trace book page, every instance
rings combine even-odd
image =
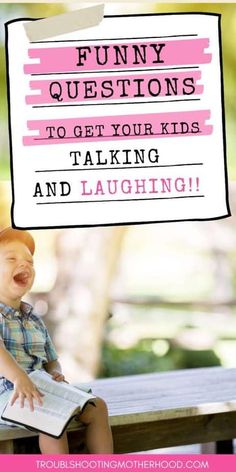
[[[64,397],[62,402],[60,398],[56,396],[45,391],[46,395],[42,398],[43,402],[42,406],[35,401],[34,402],[34,411],[30,413],[37,418],[38,413],[41,413],[49,415],[52,417],[61,418],[63,422],[67,420],[71,415],[76,408],[76,405],[70,401],[66,400]],[[19,400],[17,399],[13,406],[8,406],[4,413],[11,415],[13,410],[17,411],[22,410]],[[25,405],[23,409],[24,411],[29,410],[28,402],[25,399]],[[43,389],[41,389],[43,392],[44,393]]]
[[[82,391],[75,387],[71,385],[64,382],[57,382],[46,372],[40,370],[36,370],[30,374],[31,379],[37,386],[41,391],[53,394],[63,400],[63,401],[68,400],[69,402],[73,402],[73,409],[76,406],[80,406],[81,409],[89,399],[97,398],[95,396],[85,391]]]
[[[7,404],[3,414],[4,419],[11,420],[33,428],[47,432],[56,436],[60,433],[71,416],[82,409],[85,404],[91,399],[95,398],[94,396],[85,392],[79,390],[67,384],[54,381],[48,373],[41,371],[34,371],[30,376],[32,380],[45,395],[43,398],[43,406],[39,405],[35,400],[34,405],[34,411],[32,412],[29,407],[28,403],[26,400],[24,408],[21,408],[19,399],[17,399],[13,405]]]
[[[24,408],[21,409],[19,399],[12,406],[8,403],[2,415],[4,419],[19,423],[45,432],[56,436],[60,434],[64,427],[64,426],[75,410],[75,405],[65,400],[61,401],[57,401],[55,396],[48,394],[43,398],[43,406],[34,403],[34,412],[31,411],[26,400]]]

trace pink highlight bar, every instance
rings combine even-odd
[[[173,87],[175,87],[175,78],[177,82],[177,96],[188,95],[190,90],[192,95],[198,95],[203,93],[203,86],[195,84],[201,77],[201,71],[185,72],[146,74],[94,77],[90,78],[66,79],[53,80],[38,80],[30,82],[30,89],[40,89],[41,94],[26,96],[26,104],[64,103],[105,100],[119,99],[124,100],[136,98],[138,94],[145,97],[162,96],[169,95],[173,89],[167,83],[166,79],[173,81]],[[112,82],[113,93],[110,97],[110,86],[103,89],[103,82],[107,84]],[[194,85],[194,93],[191,92]]]
[[[39,59],[38,63],[25,64],[24,68],[25,74],[38,74],[103,70],[145,67],[154,67],[190,65],[203,64],[211,62],[212,55],[204,52],[204,49],[209,47],[209,38],[192,39],[145,42],[110,44],[100,46],[94,45],[88,45],[71,47],[61,47],[33,48],[28,50],[29,59]],[[116,47],[127,47],[127,59],[124,65],[120,59],[117,62],[116,49]],[[141,49],[141,53],[145,48],[146,58],[145,63],[138,60],[133,47],[138,45]],[[99,61],[103,64],[98,63],[97,56],[98,47],[107,48],[107,57],[100,51],[102,57]],[[154,44],[158,48],[162,43],[164,45],[158,56]],[[78,53],[78,47],[83,47],[84,56]]]
[[[27,122],[28,130],[37,130],[38,133],[33,136],[23,136],[23,144],[26,146],[38,145],[59,144],[82,142],[105,141],[110,141],[124,139],[140,139],[180,137],[191,136],[191,137],[202,136],[212,134],[213,128],[211,125],[206,125],[204,122],[210,118],[210,110],[193,110],[195,111],[152,114],[132,115],[93,117],[66,119],[40,120],[35,120]],[[162,127],[161,123],[174,123],[172,122],[183,123],[183,133],[173,134],[161,133]],[[194,122],[198,122],[199,132],[196,131],[196,124],[194,130],[195,132],[191,132]],[[152,129],[152,134],[149,133]]]
[[[234,472],[236,468],[236,455],[230,455],[174,454],[132,454],[96,455],[94,454],[88,455],[10,455],[5,454],[0,456],[0,462],[1,470],[9,472],[14,472],[17,470],[24,470],[24,472],[38,472],[48,470],[55,472],[69,470],[76,470],[80,472],[87,471],[101,472],[114,470],[118,472],[139,472],[142,470],[149,472],[161,471],[166,472],[176,472],[197,471],[220,472],[225,471],[230,472]]]

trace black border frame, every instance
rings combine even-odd
[[[152,13],[109,15],[104,15],[104,18],[140,17],[156,16],[185,15],[218,16],[218,22],[219,53],[221,76],[220,75],[221,86],[222,125],[224,162],[225,190],[225,198],[227,213],[221,216],[209,218],[189,218],[185,219],[153,221],[106,223],[102,224],[78,225],[79,224],[71,225],[43,226],[24,226],[24,227],[15,225],[13,212],[15,203],[14,180],[13,163],[12,140],[10,101],[10,88],[9,65],[8,32],[8,25],[21,21],[36,21],[40,18],[18,18],[5,23],[6,60],[7,92],[8,114],[9,143],[10,155],[10,169],[12,193],[11,216],[12,227],[17,229],[34,230],[77,228],[110,227],[108,226],[124,226],[167,223],[197,221],[211,221],[223,219],[231,216],[229,201],[228,176],[227,169],[226,129],[224,92],[223,69],[222,39],[221,41],[221,14],[205,12],[173,12],[168,13]]]

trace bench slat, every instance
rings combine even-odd
[[[226,369],[217,367],[211,368],[196,369],[120,377],[109,379],[98,379],[90,383],[94,393],[104,398],[108,405],[110,422],[112,426],[115,442],[115,452],[131,452],[150,449],[154,447],[163,447],[201,442],[215,441],[229,439],[236,436],[236,369]],[[11,428],[7,426],[0,426],[0,441],[36,436],[36,433],[19,428]],[[79,429],[78,423],[70,425],[69,430]]]
[[[140,422],[160,420],[217,413],[222,413],[232,411],[236,411],[236,369],[217,368],[192,369],[179,371],[121,377],[110,379],[98,379],[90,384],[95,394],[104,398],[109,407],[109,413],[111,425],[126,424]]]
[[[14,452],[14,447],[13,440],[5,440],[0,442],[0,454],[13,454]]]

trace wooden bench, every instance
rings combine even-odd
[[[236,437],[236,369],[214,368],[193,369],[160,373],[129,376],[106,379],[98,379],[91,383],[94,393],[106,400],[109,410],[110,423],[112,427],[116,453],[134,452],[181,445],[213,442],[217,444],[216,452],[225,453],[232,453],[232,438]],[[23,440],[26,445],[28,441],[26,439],[37,434],[18,428],[10,428],[6,426],[0,426],[0,453],[18,453],[17,443]],[[69,434],[74,435],[73,431],[81,427],[74,424],[70,428]]]

